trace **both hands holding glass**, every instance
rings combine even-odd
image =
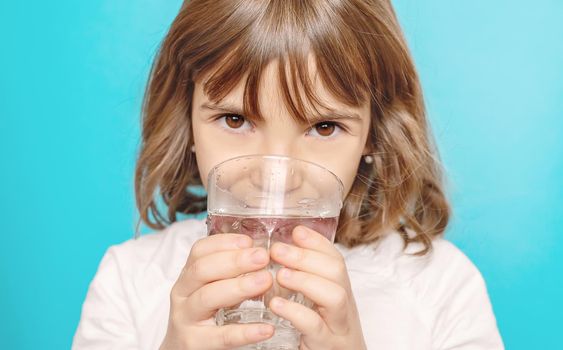
[[[286,157],[270,156],[244,156],[225,161],[213,168],[208,178],[208,236],[194,244],[184,267],[171,292],[171,306],[168,330],[161,349],[329,349],[365,349],[359,318],[343,257],[333,245],[340,210],[342,206],[343,185],[336,175],[316,164]]]

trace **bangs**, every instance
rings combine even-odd
[[[248,118],[262,120],[259,103],[260,83],[266,66],[273,61],[277,61],[277,75],[280,91],[287,109],[294,119],[304,122],[309,120],[308,115],[321,115],[320,110],[331,112],[332,108],[324,103],[317,92],[319,82],[330,95],[347,106],[357,107],[364,103],[372,93],[370,89],[371,73],[369,56],[364,50],[357,34],[347,25],[338,25],[338,16],[328,10],[329,6],[314,6],[315,1],[265,1],[259,0],[233,9],[224,15],[219,25],[206,33],[205,54],[191,56],[200,59],[186,63],[194,69],[193,81],[206,76],[203,88],[210,100],[217,103],[230,93],[239,83],[244,82],[243,112]]]

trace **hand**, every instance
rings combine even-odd
[[[366,349],[358,313],[348,276],[344,259],[331,242],[318,233],[300,225],[294,229],[292,236],[296,247],[278,242],[271,247],[270,255],[273,260],[286,267],[279,270],[276,277],[279,284],[284,287],[294,291],[300,292],[316,304],[316,311],[305,306],[279,297],[272,299],[269,305],[273,312],[291,322],[295,328],[302,333],[300,349],[304,350],[349,349]]]
[[[170,312],[167,333],[160,349],[194,349],[203,350],[228,349],[262,341],[271,337],[274,331],[272,325],[262,324],[248,324],[216,326],[213,317],[219,308],[231,306],[263,293],[271,287],[273,281],[270,273],[263,268],[270,262],[267,251],[262,248],[251,248],[252,242],[250,237],[238,234],[218,234],[198,240],[192,248],[186,263],[178,279],[172,289],[170,297]]]

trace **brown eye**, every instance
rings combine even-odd
[[[315,128],[318,134],[325,137],[331,136],[334,132],[336,128],[335,124],[330,122],[322,122],[315,125]]]
[[[230,114],[225,116],[225,121],[228,127],[233,129],[237,129],[243,126],[245,121],[244,117],[234,114]]]

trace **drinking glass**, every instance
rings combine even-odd
[[[254,247],[262,247],[268,250],[276,241],[293,245],[292,232],[297,225],[306,226],[318,232],[333,243],[342,204],[343,186],[339,178],[328,170],[311,162],[280,156],[253,155],[234,158],[221,163],[213,168],[208,179],[208,211],[207,226],[209,235],[224,233],[238,233],[250,236],[253,240]],[[265,293],[228,308],[219,309],[215,318],[217,325],[264,322],[274,325],[275,333],[273,337],[260,343],[240,348],[246,350],[284,349],[289,350],[298,349],[301,335],[288,321],[275,315],[268,307],[270,300],[276,295],[312,308],[313,303],[301,294],[282,287],[276,282],[275,276],[281,266],[271,261],[267,267],[273,277],[273,286]]]

